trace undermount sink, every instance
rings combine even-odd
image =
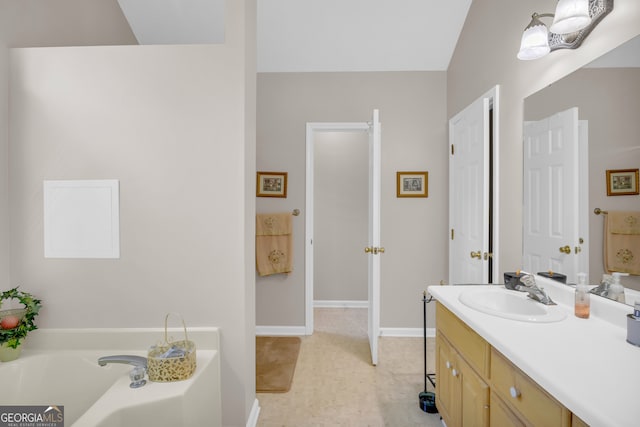
[[[475,289],[466,291],[460,294],[459,301],[468,307],[484,313],[500,317],[519,321],[537,323],[544,323],[557,322],[566,318],[566,314],[563,310],[556,306],[548,306],[528,298],[526,293],[508,290],[503,288],[489,289],[484,288],[482,289]]]

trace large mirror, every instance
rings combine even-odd
[[[640,169],[640,35],[582,68],[525,99],[524,107],[525,135],[524,197],[525,203],[523,225],[532,220],[525,217],[531,213],[525,206],[533,200],[543,200],[548,189],[560,188],[561,183],[550,174],[551,181],[537,187],[527,179],[527,136],[534,132],[538,124],[551,117],[558,117],[561,111],[569,114],[580,122],[578,133],[582,150],[577,152],[579,170],[562,176],[575,178],[579,182],[573,187],[579,192],[577,197],[570,191],[566,190],[561,197],[570,198],[576,210],[576,228],[583,224],[576,242],[559,243],[553,246],[554,256],[575,257],[574,266],[568,269],[567,280],[575,284],[577,271],[585,271],[591,284],[600,283],[604,272],[604,222],[609,211],[640,211],[640,195],[608,195],[607,171]],[[622,277],[623,286],[633,291],[640,291],[640,275]],[[523,257],[526,266],[528,253],[534,251],[532,239],[527,239],[525,230]],[[555,266],[557,271],[562,273],[560,264],[534,266],[529,268],[545,271]],[[535,198],[531,193],[536,191],[540,193]],[[541,211],[548,211],[547,206],[543,206]],[[636,256],[640,258],[640,247]],[[597,209],[605,212],[596,214]]]

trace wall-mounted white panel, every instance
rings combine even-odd
[[[44,182],[44,252],[45,258],[119,258],[120,254],[119,243],[119,185],[118,180],[48,180]]]

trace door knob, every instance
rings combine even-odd
[[[565,246],[559,248],[559,250],[561,253],[570,254],[571,252],[571,247],[569,245],[565,245]]]
[[[470,253],[470,257],[473,258],[481,259],[481,251],[475,251],[477,252],[471,251]]]
[[[484,252],[484,260],[488,260],[488,259],[493,257],[493,254],[490,252]]]
[[[375,248],[377,249],[377,252],[382,253],[386,252],[385,251],[384,247]]]
[[[367,253],[371,253],[373,251],[372,247],[365,247],[364,252]]]

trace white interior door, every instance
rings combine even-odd
[[[369,158],[370,162],[369,173],[369,245],[366,249],[369,256],[368,265],[368,333],[370,345],[372,365],[378,365],[378,344],[380,325],[380,256],[384,251],[380,242],[380,206],[381,184],[381,129],[378,110],[374,110],[372,122],[370,128],[370,153]]]
[[[487,258],[489,251],[489,131],[489,98],[481,97],[449,121],[450,162],[449,167],[449,210],[450,232],[449,259],[449,280],[451,284],[474,284],[489,283]]]
[[[568,280],[574,282],[577,277],[580,242],[579,229],[580,224],[579,217],[579,181],[578,108],[572,108],[539,121],[525,123],[524,138],[524,194],[523,219],[523,270],[535,273],[549,270],[567,275]]]

